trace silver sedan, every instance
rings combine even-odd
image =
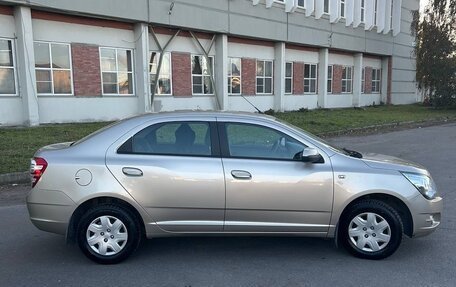
[[[201,235],[291,235],[333,238],[355,256],[370,259],[381,259],[393,254],[400,244],[403,234],[412,237],[427,235],[436,229],[441,220],[442,200],[428,171],[419,165],[389,156],[361,153],[346,149],[339,149],[300,129],[271,117],[258,115],[208,112],[182,112],[143,115],[118,122],[76,142],[50,145],[38,150],[31,162],[32,189],[27,198],[27,204],[31,220],[35,226],[42,230],[65,235],[69,242],[77,242],[84,254],[96,262],[110,264],[122,261],[135,251],[143,238]]]

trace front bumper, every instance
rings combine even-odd
[[[433,200],[429,200],[425,199],[421,194],[412,200],[410,206],[414,207],[411,209],[413,220],[413,237],[419,237],[427,235],[435,231],[441,222],[441,215],[443,208],[443,201],[441,197],[437,197]]]
[[[65,235],[66,233],[70,218],[75,208],[75,204],[64,192],[53,190],[45,190],[35,188],[31,190],[26,199],[28,209],[31,221],[38,229],[49,232]]]

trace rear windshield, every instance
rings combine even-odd
[[[112,123],[90,134],[86,136],[79,140],[72,143],[71,146],[80,144],[80,143],[84,142],[89,139],[103,132],[108,129],[109,129],[114,126],[118,125],[121,121],[117,121],[117,122]]]

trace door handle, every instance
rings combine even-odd
[[[247,180],[252,178],[252,176],[249,172],[241,170],[233,170],[232,169],[231,174],[234,178],[239,179]]]
[[[139,177],[143,175],[143,171],[137,168],[129,167],[125,167],[121,169],[123,170],[122,171],[125,175],[130,176]]]

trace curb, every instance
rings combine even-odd
[[[30,183],[30,176],[29,172],[14,172],[16,173],[0,174],[0,185],[11,184],[26,183]]]
[[[450,119],[452,120],[444,119],[446,120],[428,121],[412,121],[391,123],[378,125],[374,125],[358,128],[334,131],[331,132],[321,133],[317,135],[323,138],[345,136],[354,136],[374,134],[381,133],[404,130],[405,129],[411,129],[418,128],[427,127],[445,124],[456,122],[456,120]]]

